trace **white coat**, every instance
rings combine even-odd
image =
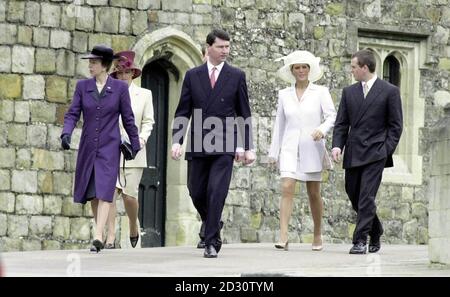
[[[310,134],[316,129],[320,130],[324,136],[333,128],[336,117],[336,111],[330,94],[328,88],[311,83],[310,82],[300,101],[297,97],[294,86],[280,90],[278,94],[278,108],[272,135],[272,141],[268,156],[279,161],[279,165],[280,171],[291,172],[297,172],[298,160],[299,162],[299,171],[305,173],[319,172],[325,169],[331,168],[331,163],[325,145],[325,138],[315,142]]]
[[[152,94],[150,90],[136,86],[133,82],[130,84],[129,89],[131,104],[135,119],[135,123],[138,129],[139,138],[143,138],[146,143],[151,133],[154,122],[154,114],[153,109]],[[142,168],[147,168],[146,149],[146,145],[139,151],[134,160],[126,161],[125,163],[125,167]],[[121,134],[126,140],[127,138],[121,119],[120,121],[120,128]],[[121,153],[120,167],[123,163],[123,157]]]

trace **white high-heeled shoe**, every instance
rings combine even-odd
[[[284,243],[280,242],[276,244],[275,245],[276,248],[279,249],[285,249],[283,250],[288,251],[288,241],[287,241]]]
[[[323,239],[321,235],[321,244],[319,245],[315,245],[313,242],[312,246],[312,250],[315,251],[321,251],[323,248]]]

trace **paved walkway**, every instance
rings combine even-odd
[[[190,246],[179,247],[103,250],[99,254],[91,253],[86,250],[37,251],[29,252],[13,252],[3,253],[2,256],[7,276],[166,276],[185,277],[224,276],[228,277],[239,276],[450,276],[450,268],[431,266],[428,260],[428,246],[406,245],[383,245],[379,253],[363,255],[348,255],[349,244],[329,244],[320,252],[312,252],[309,244],[292,244],[289,251],[277,250],[270,243],[259,243],[257,244],[230,244],[224,245],[217,259],[206,259],[202,257],[204,251]]]

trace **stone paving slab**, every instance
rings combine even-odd
[[[180,277],[188,277],[293,276],[297,277],[306,276],[339,276],[450,276],[450,268],[446,267],[430,265],[428,258],[428,245],[383,245],[379,253],[363,255],[348,255],[349,244],[330,244],[325,246],[323,251],[317,252],[311,250],[310,244],[290,244],[290,251],[276,250],[271,243],[258,243],[256,244],[228,244],[224,245],[217,259],[206,259],[202,257],[204,251],[190,246],[134,249],[103,250],[98,254],[83,250],[36,251],[28,252],[8,252],[2,254],[6,275],[15,277],[30,276],[50,277],[55,276],[79,276],[86,277],[97,276]]]

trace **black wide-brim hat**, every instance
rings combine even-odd
[[[113,49],[104,45],[97,45],[92,49],[90,54],[86,56],[83,56],[82,59],[96,59],[107,60],[111,61],[118,58],[118,57],[113,54]]]

